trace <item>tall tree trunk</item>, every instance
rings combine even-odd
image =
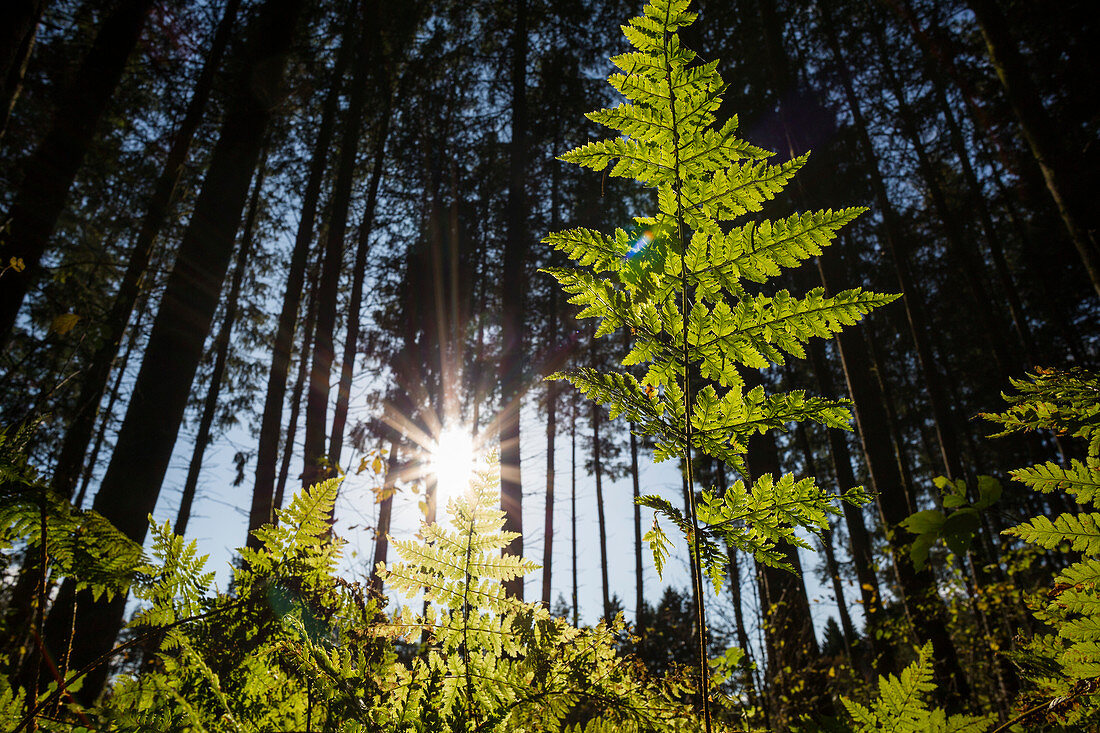
[[[79,474],[92,432],[98,407],[101,402],[109,376],[110,366],[117,356],[126,327],[142,289],[142,281],[152,256],[155,241],[167,218],[181,173],[197,129],[203,118],[213,86],[214,78],[224,56],[240,5],[240,0],[229,0],[215,33],[180,126],[177,130],[163,168],[155,183],[123,276],[110,310],[102,322],[102,340],[93,357],[78,394],[74,415],[67,430],[51,482],[52,488],[60,494],[71,496]]]
[[[999,288],[1006,298],[1014,329],[1020,342],[1025,359],[1029,365],[1037,363],[1034,337],[1026,316],[1019,290],[1013,278],[1005,256],[1002,240],[993,221],[989,206],[974,168],[962,131],[951,104],[948,100],[946,86],[927,52],[924,57],[926,77],[931,81],[937,105],[947,127],[952,150],[962,170],[978,220],[991,255]]]
[[[309,280],[311,284],[306,305],[306,310],[301,332],[301,348],[299,362],[290,400],[291,410],[272,503],[272,521],[275,521],[275,512],[282,508],[292,459],[305,388],[309,373],[317,308],[318,273],[320,266],[319,261],[311,271]]]
[[[318,307],[311,372],[308,387],[305,420],[302,487],[308,487],[334,474],[335,470],[332,457],[326,455],[327,411],[330,393],[330,382],[334,351],[334,336],[339,280],[343,267],[344,242],[360,137],[362,117],[367,95],[367,73],[371,51],[366,42],[366,22],[361,0],[351,3],[349,12],[356,16],[356,45],[359,54],[355,61],[348,106],[345,116],[339,156],[333,188],[318,294]]]
[[[115,378],[110,390],[107,403],[103,410],[91,451],[84,464],[80,487],[73,501],[75,508],[82,508],[90,482],[97,464],[100,451],[105,441],[106,432],[113,419],[114,406],[120,395],[121,385],[136,343],[142,331],[142,327],[150,304],[151,294],[147,291],[136,307],[137,314],[127,340],[127,345],[115,369]]]
[[[330,440],[329,455],[335,466],[341,465],[341,456],[355,362],[358,351],[363,290],[367,257],[370,248],[373,222],[385,155],[385,145],[388,137],[392,107],[392,95],[387,76],[379,86],[386,96],[381,118],[375,137],[375,152],[369,184],[366,205],[360,226],[353,269],[352,289],[348,309],[347,328]]]
[[[594,400],[591,404],[591,421],[593,432],[592,454],[595,482],[601,569],[601,583],[603,610],[602,618],[611,621],[611,608],[609,588],[609,570],[606,539],[606,522],[603,491],[603,482],[602,478],[603,470],[600,446],[601,406]]]
[[[206,448],[210,441],[217,405],[229,355],[230,340],[237,314],[241,288],[253,246],[254,234],[260,201],[260,196],[266,176],[267,147],[265,146],[249,203],[230,286],[225,302],[225,310],[222,324],[212,346],[215,353],[215,359],[188,470],[174,527],[174,533],[185,537]]]
[[[13,109],[22,89],[23,78],[33,49],[38,24],[46,4],[46,0],[18,0],[0,4],[0,141],[2,141]]]
[[[374,562],[371,569],[370,580],[371,587],[378,593],[382,592],[383,585],[381,577],[377,571],[378,564],[386,562],[388,555],[388,535],[391,521],[393,498],[397,478],[399,445],[398,439],[394,437],[390,443],[390,453],[387,459],[386,475],[383,490],[383,497],[379,507],[379,513],[375,537]]]
[[[641,625],[644,606],[643,549],[643,541],[641,527],[641,515],[640,506],[637,502],[640,497],[640,477],[638,455],[638,442],[634,431],[635,427],[632,422],[629,426],[630,453],[631,463],[630,467],[632,483],[632,503],[635,546],[635,559],[636,597],[635,604],[636,622]]]
[[[93,137],[97,125],[122,75],[127,59],[136,44],[152,4],[152,0],[121,0],[104,20],[92,46],[58,105],[47,132],[25,166],[25,176],[15,197],[8,221],[8,237],[0,253],[0,260],[6,264],[10,258],[22,258],[25,267],[22,271],[8,270],[3,276],[3,286],[0,290],[0,350],[4,347],[13,331],[18,313],[26,294],[39,280],[43,271],[40,262],[65,205],[66,198]]]
[[[111,461],[92,507],[138,544],[144,542],[149,514],[154,510],[216,306],[231,255],[236,232],[267,127],[277,100],[287,56],[304,0],[268,0],[257,11],[218,141],[211,156],[208,172],[168,281]],[[120,627],[126,599],[124,594],[96,601],[88,590],[77,594],[74,581],[65,580],[46,625],[46,648],[60,659],[72,628],[71,665],[79,669],[111,649]],[[108,671],[103,665],[88,675],[77,697],[89,703],[101,692]],[[78,595],[80,612],[72,619]]]
[[[877,206],[883,218],[882,240],[891,257],[902,293],[907,319],[932,412],[945,473],[950,479],[961,475],[962,462],[958,450],[956,437],[941,374],[937,368],[927,336],[927,318],[911,272],[899,217],[889,198],[858,98],[855,93],[849,68],[842,53],[827,3],[819,6],[823,18],[822,27],[836,65],[863,152]]]
[[[975,16],[991,62],[1017,118],[1021,131],[1042,174],[1048,190],[1071,240],[1078,252],[1090,281],[1100,296],[1100,250],[1089,227],[1087,214],[1081,210],[1070,189],[1072,176],[1068,169],[1066,152],[1060,149],[1057,133],[1034,85],[1000,8],[994,0],[969,0],[968,4]]]
[[[546,491],[544,522],[543,573],[541,599],[544,606],[549,608],[551,603],[554,520],[555,480],[555,441],[557,429],[557,407],[559,388],[559,382],[555,380],[547,383],[547,415],[546,434],[547,446]],[[557,325],[556,302],[556,288],[552,299],[551,326],[552,340],[556,337]]]
[[[576,504],[577,482],[576,436],[577,408],[576,401],[574,397],[570,432],[571,438],[571,532],[572,568],[572,614],[574,627],[579,627],[578,574],[577,557],[577,519]]]
[[[522,556],[522,486],[520,468],[520,414],[524,390],[524,322],[525,278],[524,273],[527,249],[525,186],[527,159],[527,126],[526,75],[528,40],[526,0],[516,0],[512,47],[512,67],[511,71],[512,105],[509,188],[506,208],[507,238],[504,249],[502,272],[502,310],[500,375],[501,387],[501,416],[499,432],[501,471],[501,508],[505,513],[504,531],[517,533],[517,537],[504,550],[505,554]],[[505,591],[511,597],[523,600],[523,578],[519,577],[505,583]]]
[[[753,660],[753,655],[744,620],[741,591],[741,574],[739,566],[738,551],[735,547],[727,545],[727,555],[729,560],[731,596],[735,620],[735,627],[738,643],[744,653],[743,667],[748,688],[750,705],[756,706],[757,691],[761,688],[755,677],[756,666]],[[719,462],[717,467],[720,487],[724,492],[728,487],[725,465]]]
[[[961,231],[957,217],[951,210],[931,159],[924,145],[915,115],[908,102],[904,88],[892,66],[892,56],[881,28],[876,25],[871,32],[878,49],[884,76],[898,106],[898,122],[904,137],[908,139],[917,157],[918,168],[936,213],[943,226],[948,253],[954,260],[971,294],[971,305],[977,317],[1000,372],[1001,382],[1005,384],[1010,373],[1016,373],[1015,362],[1005,341],[1004,328],[992,310],[990,297],[982,275],[985,266],[979,253],[968,242],[965,234]]]
[[[776,548],[795,572],[759,564],[762,609],[765,616],[765,632],[769,674],[775,682],[772,691],[785,690],[791,675],[810,667],[819,654],[807,595],[797,548],[783,541]],[[774,434],[766,433],[750,439],[747,464],[753,482],[767,473],[778,479],[781,470]],[[811,711],[798,706],[790,707],[792,701],[775,699],[772,706],[781,721],[797,720],[797,713]],[[758,373],[746,374],[746,389],[760,383]]]
[[[354,45],[352,34],[355,27],[350,13],[345,19],[340,47],[338,51],[329,88],[322,106],[322,113],[309,167],[306,186],[302,198],[302,208],[287,276],[286,288],[278,320],[258,440],[256,474],[248,525],[248,546],[254,549],[258,546],[252,531],[274,520],[276,474],[286,386],[309,254],[313,237],[319,199],[335,126],[342,82]]]
[[[940,699],[954,706],[969,698],[970,689],[958,660],[958,656],[943,619],[943,609],[936,592],[935,579],[928,569],[917,573],[911,562],[906,534],[899,525],[910,513],[900,470],[890,445],[890,433],[882,394],[870,372],[868,355],[862,334],[850,330],[838,333],[837,340],[843,370],[852,402],[866,463],[880,518],[890,544],[902,604],[917,639],[931,640],[934,652],[934,667]],[[818,258],[822,281],[828,293],[835,292],[831,258]]]

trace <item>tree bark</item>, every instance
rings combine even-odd
[[[863,152],[872,190],[883,219],[882,240],[891,258],[902,294],[910,333],[914,343],[922,376],[929,399],[945,474],[951,479],[961,475],[962,462],[941,375],[936,367],[927,335],[927,321],[923,304],[913,280],[899,218],[889,198],[858,98],[855,94],[850,71],[842,53],[827,3],[819,6],[823,17],[821,25],[836,65]]]
[[[51,482],[52,489],[61,494],[71,496],[80,472],[94,426],[96,414],[109,378],[110,366],[115,360],[126,328],[142,289],[142,282],[152,256],[155,241],[165,222],[196,131],[203,118],[213,86],[214,78],[224,56],[240,5],[240,0],[229,0],[215,33],[182,121],[176,132],[163,169],[154,186],[117,293],[110,310],[102,323],[102,342],[95,352],[78,394],[74,415],[67,430]]]
[[[603,608],[602,618],[610,622],[611,618],[611,608],[609,588],[609,570],[606,537],[606,522],[603,492],[603,485],[602,476],[603,472],[600,445],[601,406],[594,400],[591,404],[591,420],[593,432],[592,452],[595,481],[601,568],[601,584]]]
[[[1067,232],[1083,263],[1086,273],[1096,292],[1100,296],[1100,254],[1086,214],[1079,207],[1070,190],[1072,175],[1067,169],[1065,152],[1060,149],[1057,134],[1038,92],[1034,86],[1001,10],[993,0],[969,0],[968,4],[975,16],[991,62],[1015,114],[1021,131],[1038,166]]]
[[[370,248],[374,217],[380,184],[392,109],[392,92],[389,88],[388,76],[378,88],[385,90],[386,99],[375,137],[375,152],[369,184],[366,205],[359,230],[353,273],[352,287],[348,309],[347,328],[330,440],[329,454],[335,466],[340,466],[344,434],[349,406],[351,386],[360,333],[360,321],[367,256]]]
[[[46,4],[45,0],[17,0],[0,4],[0,142],[2,140],[16,102],[22,90],[23,79],[35,42],[37,27]]]
[[[173,531],[180,536],[185,536],[207,445],[209,444],[221,386],[227,366],[231,337],[237,314],[241,288],[253,246],[254,234],[260,201],[260,195],[265,179],[267,150],[265,146],[250,199],[229,289],[222,324],[212,346],[215,353],[215,359],[188,470]]]
[[[20,308],[27,293],[38,281],[44,272],[40,262],[65,205],[66,198],[91,142],[98,123],[123,73],[127,59],[137,42],[153,0],[121,0],[112,12],[106,16],[91,48],[61,100],[45,135],[25,166],[26,174],[15,197],[8,221],[8,238],[0,253],[0,261],[6,265],[11,257],[21,259],[26,267],[22,271],[10,270],[3,274],[3,286],[0,290],[0,351],[5,346],[13,331]]]
[[[940,700],[954,707],[969,698],[970,688],[959,663],[957,652],[944,623],[934,577],[928,569],[918,573],[911,563],[905,530],[898,525],[910,514],[901,474],[890,445],[890,434],[883,397],[869,370],[869,359],[862,334],[852,329],[838,333],[837,340],[843,371],[851,398],[866,462],[881,522],[890,544],[902,604],[917,639],[929,640],[933,643],[935,672]],[[827,291],[835,293],[829,258],[819,258],[819,268]]]
[[[522,532],[522,485],[520,467],[520,415],[524,389],[523,357],[525,348],[524,325],[525,278],[524,273],[527,250],[525,186],[527,159],[527,129],[526,74],[528,39],[526,0],[516,0],[512,47],[511,88],[512,92],[511,148],[508,198],[506,207],[507,237],[504,249],[502,271],[502,313],[500,374],[502,407],[499,434],[501,470],[501,508],[505,513],[504,531],[517,533],[517,537],[504,550],[505,554],[521,556],[523,551]],[[519,577],[504,583],[507,596],[524,600],[523,578]]]
[[[159,309],[112,459],[92,507],[133,540],[142,544],[164,477],[231,255],[236,232],[266,128],[277,103],[285,65],[303,0],[268,0],[259,9],[251,27],[248,45],[227,106],[227,112],[191,222],[185,233]],[[109,651],[121,625],[126,596],[119,594],[111,601],[94,601],[89,591],[81,591],[71,649],[71,665],[79,669]],[[75,582],[66,579],[46,626],[46,646],[59,659],[74,622]],[[86,703],[93,701],[102,689],[108,670],[101,666],[87,676],[77,698]]]
[[[399,442],[395,437],[390,444],[390,453],[387,459],[386,475],[383,489],[384,494],[379,506],[379,515],[375,538],[374,561],[371,571],[370,580],[371,587],[378,593],[382,593],[383,585],[382,580],[377,571],[378,564],[386,562],[388,555],[388,534],[390,526],[392,511],[393,495],[395,487],[398,465]]]
[[[354,27],[350,13],[344,24],[341,45],[337,53],[330,86],[322,106],[322,112],[302,199],[302,208],[287,276],[287,284],[277,324],[258,443],[256,474],[248,525],[248,546],[254,550],[257,546],[252,531],[274,520],[276,474],[286,386],[305,277],[317,214],[317,208],[335,125],[342,82],[353,49],[352,32]]]
[[[345,116],[335,181],[333,187],[323,262],[319,281],[317,318],[311,370],[308,386],[305,419],[302,485],[305,489],[334,474],[335,465],[326,453],[327,414],[334,349],[334,336],[339,279],[343,266],[344,242],[363,113],[367,95],[367,71],[370,55],[369,47],[358,48],[365,44],[366,24],[360,1],[352,2],[349,12],[356,16],[356,45],[359,54],[355,62],[348,107]]]
[[[291,410],[271,508],[273,521],[275,521],[275,514],[283,505],[290,466],[294,453],[294,447],[306,383],[308,378],[316,318],[317,302],[317,273],[320,264],[318,262],[310,276],[311,285],[306,305],[306,311],[301,333],[302,337],[299,363],[290,400]]]

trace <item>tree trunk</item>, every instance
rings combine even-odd
[[[81,385],[74,414],[66,433],[51,482],[52,488],[61,495],[71,496],[80,472],[94,425],[97,409],[102,400],[109,376],[110,366],[117,356],[126,327],[142,289],[142,281],[152,256],[154,243],[166,220],[184,164],[196,131],[203,118],[211,92],[215,75],[221,64],[239,8],[240,0],[229,0],[217,28],[182,121],[177,130],[160,176],[155,183],[122,279],[110,310],[102,322],[102,341],[92,358],[89,369]]]
[[[153,0],[121,0],[112,12],[106,16],[91,48],[59,103],[46,133],[24,168],[25,176],[16,194],[7,224],[8,234],[6,243],[0,251],[0,262],[7,263],[11,257],[22,259],[25,267],[22,271],[10,270],[3,274],[3,286],[0,290],[0,350],[11,336],[22,303],[28,291],[38,282],[43,272],[40,262],[65,205],[68,193],[91,142],[97,125],[122,75],[127,59],[137,42]]]
[[[632,501],[635,548],[636,599],[635,604],[636,621],[640,626],[642,621],[641,616],[644,609],[643,547],[643,537],[641,529],[641,508],[637,502],[640,497],[640,479],[637,438],[634,432],[635,425],[630,423],[630,447],[632,490],[633,503]]]
[[[274,519],[276,473],[286,386],[309,254],[313,238],[319,198],[334,130],[342,81],[353,49],[352,30],[354,26],[350,13],[344,24],[341,45],[337,53],[331,83],[322,106],[322,112],[302,199],[302,209],[288,272],[286,288],[278,320],[258,441],[256,474],[248,525],[248,546],[255,549],[257,545],[251,532]]]
[[[611,622],[611,608],[609,588],[609,570],[606,540],[606,524],[602,476],[603,471],[600,444],[601,406],[594,400],[591,404],[591,420],[593,432],[593,466],[595,481],[601,568],[601,584],[603,608],[602,618]]]
[[[133,350],[138,339],[150,304],[150,295],[147,291],[137,307],[137,315],[128,337],[126,347],[115,369],[115,379],[110,390],[107,403],[103,410],[91,451],[84,464],[80,487],[73,501],[74,508],[82,508],[89,484],[94,473],[100,451],[104,442],[107,429],[113,419],[114,406],[120,394],[120,390]]]
[[[206,447],[210,443],[213,423],[229,354],[230,340],[236,318],[244,274],[249,264],[260,200],[260,196],[266,175],[267,149],[265,145],[249,204],[229,290],[225,302],[225,310],[222,324],[212,346],[215,353],[215,359],[188,470],[173,531],[180,536],[185,536],[190,517]]]
[[[551,603],[552,579],[552,557],[554,525],[555,475],[555,441],[557,429],[557,405],[559,389],[559,382],[555,380],[547,383],[547,415],[546,434],[547,446],[546,491],[544,522],[543,573],[541,599],[544,606],[549,609]],[[554,289],[551,317],[552,324],[551,328],[552,340],[556,335],[557,328],[556,307],[556,289]]]
[[[38,24],[46,4],[45,0],[16,0],[0,4],[0,141],[2,141],[13,109],[22,89],[23,78],[33,49]]]
[[[258,10],[218,140],[211,157],[208,172],[168,281],[111,461],[92,507],[138,544],[144,542],[149,514],[153,511],[168,464],[232,252],[234,239],[268,122],[273,111],[303,0],[268,0]],[[73,668],[81,668],[110,650],[120,628],[126,598],[121,593],[112,601],[94,601],[89,591],[81,591],[70,660]],[[74,621],[75,583],[66,579],[46,626],[46,646],[60,659]],[[106,679],[107,669],[103,665],[87,676],[78,697],[87,704],[97,697]]]
[[[387,459],[387,465],[382,500],[379,506],[379,515],[376,530],[374,556],[374,562],[371,569],[370,582],[372,588],[380,594],[383,588],[383,583],[377,571],[378,564],[386,562],[388,555],[388,535],[391,521],[393,497],[396,482],[398,463],[399,442],[396,437],[390,442],[390,453]]]
[[[882,394],[870,373],[869,360],[863,335],[853,329],[838,333],[837,340],[842,365],[850,396],[880,518],[890,544],[902,604],[917,639],[933,641],[934,665],[940,700],[956,706],[969,697],[970,689],[958,661],[957,653],[943,620],[942,606],[936,593],[935,579],[928,569],[916,573],[909,556],[909,544],[905,532],[899,525],[910,513],[900,471],[890,446],[890,433]],[[819,267],[827,292],[834,292],[830,258],[819,258]]]
[[[1087,214],[1081,210],[1070,189],[1073,176],[1068,169],[1066,152],[1060,150],[1057,134],[1047,112],[1044,108],[1038,91],[1034,86],[1002,12],[994,0],[969,0],[968,4],[975,16],[991,62],[1015,114],[1021,131],[1042,174],[1048,190],[1071,240],[1078,252],[1090,281],[1100,296],[1100,252],[1088,224]]]
[[[1003,326],[992,310],[990,294],[982,276],[985,266],[980,255],[969,243],[960,228],[957,218],[950,208],[931,159],[926,149],[914,114],[907,100],[904,87],[892,68],[892,56],[881,28],[876,26],[872,32],[879,54],[884,76],[898,106],[898,122],[904,137],[908,139],[916,155],[920,174],[923,179],[935,211],[943,226],[948,253],[955,261],[956,269],[960,271],[971,295],[971,304],[990,347],[1000,373],[1000,383],[1006,383],[1009,375],[1016,372],[1016,362],[1006,344]]]
[[[576,431],[577,411],[576,400],[574,396],[571,426],[571,537],[572,563],[572,595],[573,627],[579,627],[577,547],[577,523],[576,500],[577,477],[576,442]]]
[[[858,98],[855,94],[849,69],[840,48],[827,4],[819,5],[823,18],[822,26],[836,65],[863,152],[876,202],[883,218],[882,240],[891,257],[902,293],[910,333],[913,340],[932,412],[945,473],[950,478],[960,476],[962,464],[941,375],[936,367],[927,335],[924,307],[913,280],[899,218],[888,196]]]
[[[502,272],[502,311],[500,372],[501,390],[501,417],[499,431],[501,474],[501,508],[505,513],[504,531],[517,533],[517,537],[504,550],[505,554],[522,556],[522,486],[520,468],[520,416],[524,387],[524,335],[525,265],[527,250],[525,186],[527,159],[527,129],[526,74],[528,39],[526,0],[516,0],[512,47],[511,87],[512,91],[511,145],[508,199],[506,207],[507,237],[504,249]],[[523,600],[523,577],[505,582],[505,591],[511,597]]]
[[[359,230],[353,273],[352,289],[348,308],[347,329],[330,441],[329,454],[335,466],[340,466],[344,434],[349,406],[350,394],[355,361],[358,351],[363,289],[367,256],[370,248],[373,222],[385,155],[385,146],[389,131],[392,108],[392,91],[389,87],[388,77],[384,77],[378,88],[385,90],[386,99],[375,138],[375,151],[364,214]]]
[[[323,263],[319,281],[317,318],[311,372],[308,384],[304,437],[302,487],[307,488],[334,474],[335,468],[332,457],[326,455],[327,410],[330,393],[330,382],[334,351],[334,336],[339,279],[343,266],[344,242],[363,113],[367,95],[367,73],[370,56],[370,47],[358,48],[358,56],[355,62],[348,107],[346,111],[335,180],[332,194]],[[353,2],[348,11],[356,16],[356,48],[365,43],[366,19],[359,2]]]

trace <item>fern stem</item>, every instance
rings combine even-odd
[[[681,265],[681,277],[682,343],[684,372],[685,448],[685,461],[684,468],[687,485],[687,504],[692,528],[690,565],[696,610],[697,642],[699,661],[699,691],[705,731],[711,733],[712,725],[709,703],[709,676],[707,666],[706,635],[704,600],[699,547],[699,532],[692,467],[692,405],[690,383],[690,366],[688,337],[689,327],[689,302],[687,266],[684,261]],[[671,4],[666,8],[663,50],[669,95],[674,159],[673,186],[676,198],[676,240],[679,247],[683,248],[684,225],[680,174],[679,139],[676,112],[676,97],[669,54],[669,34],[668,30],[671,8]]]

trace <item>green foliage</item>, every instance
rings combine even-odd
[[[990,716],[953,715],[948,717],[942,709],[929,709],[926,699],[934,689],[932,663],[932,646],[930,641],[921,648],[918,660],[904,669],[898,676],[892,675],[879,678],[877,699],[868,707],[844,697],[842,702],[853,724],[852,730],[862,733],[875,733],[881,731],[891,731],[897,733],[982,733],[992,727],[995,719]]]
[[[901,522],[901,526],[917,536],[910,548],[910,555],[915,566],[919,571],[926,566],[931,547],[940,539],[955,554],[964,555],[968,552],[971,541],[981,526],[979,513],[999,500],[1003,490],[999,481],[991,476],[982,475],[977,477],[978,500],[971,504],[967,495],[967,483],[963,480],[951,481],[942,476],[936,477],[934,483],[941,493],[944,510],[937,509],[923,510],[915,513]]]
[[[605,730],[674,729],[690,720],[690,712],[671,698],[672,688],[648,682],[638,675],[631,660],[615,654],[617,636],[623,632],[622,619],[590,629],[576,629],[537,604],[526,604],[505,595],[502,583],[539,567],[520,557],[500,553],[516,535],[503,531],[504,513],[499,510],[499,482],[494,474],[480,473],[466,495],[452,500],[447,507],[451,529],[435,524],[422,528],[423,541],[392,541],[402,561],[390,568],[379,566],[385,581],[408,596],[421,592],[428,605],[422,613],[405,606],[394,620],[394,632],[414,641],[423,634],[428,649],[407,667],[409,689],[392,692],[403,708],[410,708],[411,717],[433,718],[443,730]],[[414,695],[418,689],[432,692],[428,697]]]
[[[803,420],[849,430],[850,414],[844,403],[805,395],[802,391],[769,394],[761,387],[747,388],[741,369],[762,369],[805,354],[804,346],[810,338],[828,338],[896,297],[853,289],[828,297],[820,287],[798,297],[785,290],[758,293],[760,285],[822,253],[839,229],[864,211],[858,208],[799,214],[777,221],[743,219],[780,194],[807,158],[769,165],[772,154],[738,139],[736,117],[720,124],[715,116],[726,88],[713,63],[699,63],[695,53],[681,46],[676,32],[696,20],[685,0],[654,0],[622,29],[635,50],[610,59],[621,71],[608,80],[628,101],[587,116],[619,134],[613,139],[591,142],[561,156],[563,160],[643,183],[657,192],[657,214],[635,219],[635,227],[609,235],[586,228],[548,234],[544,241],[573,260],[576,267],[548,268],[580,311],[577,318],[598,318],[597,338],[628,328],[633,340],[622,366],[645,367],[644,377],[583,367],[551,376],[568,380],[615,416],[626,415],[639,433],[654,438],[656,460],[687,459],[694,448],[747,473],[744,458],[750,436]],[[826,529],[837,500],[808,479],[768,476],[703,494],[697,518],[684,515],[658,496],[644,497],[641,502],[678,526],[688,538],[717,589],[724,576],[724,541],[752,553],[762,562],[781,565],[778,542],[804,545],[795,528]],[[667,537],[656,524],[647,536],[660,573],[670,546]],[[856,504],[867,499],[858,488],[841,498]],[[694,395],[687,377],[707,381]]]
[[[1091,511],[1075,514],[1065,513],[1053,519],[1039,515],[1003,533],[1045,549],[1075,552],[1077,556],[1054,579],[1054,586],[1036,608],[1035,617],[1046,624],[1053,633],[1038,634],[1012,656],[1030,685],[1024,699],[1041,702],[1031,710],[1033,715],[1047,714],[1064,725],[1095,726],[1100,718],[1100,527],[1100,514]],[[1067,468],[1049,462],[1011,472],[1013,478],[1043,493],[1063,490],[1079,503],[1097,505],[1096,485],[1100,482],[1100,378],[1089,371],[1038,370],[1025,380],[1012,380],[1017,393],[1005,396],[1011,407],[1002,413],[982,415],[1005,429],[998,435],[1043,429],[1082,439],[1086,445],[1085,461],[1073,460]]]

